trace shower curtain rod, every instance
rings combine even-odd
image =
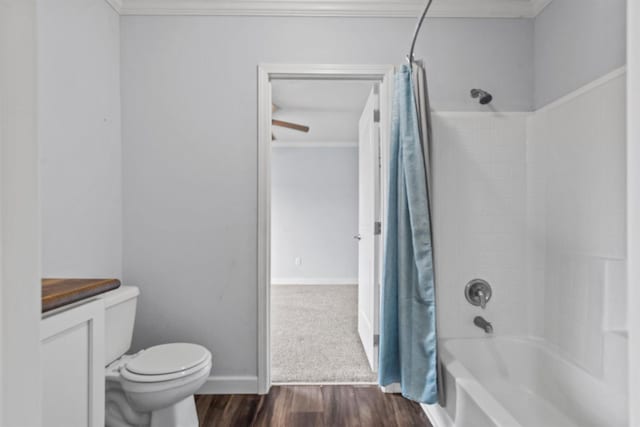
[[[428,1],[420,17],[416,26],[413,38],[411,45],[409,55],[406,57],[410,65],[414,63],[414,50],[417,38],[419,34],[421,27],[429,9],[433,1],[434,0],[428,0]]]

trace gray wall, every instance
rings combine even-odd
[[[124,212],[124,281],[141,287],[134,348],[176,340],[203,343],[214,353],[213,375],[256,375],[257,179],[257,80],[256,65],[261,62],[328,63],[400,63],[406,54],[415,22],[411,19],[384,19],[204,17],[123,17],[121,21]],[[529,20],[464,20],[436,19],[427,22],[417,49],[417,56],[427,59],[434,108],[441,110],[476,110],[480,106],[469,98],[469,89],[478,85],[494,93],[498,110],[529,111],[533,104],[533,22]]]
[[[556,99],[561,97],[611,71],[626,64],[626,0],[554,0],[535,20],[534,34],[535,56],[535,89],[534,102],[536,109],[541,107]]]
[[[358,275],[358,243],[353,237],[358,231],[358,147],[277,147],[272,148],[271,215],[271,266],[272,284],[356,284]],[[300,265],[296,265],[295,258],[300,258]]]
[[[120,277],[122,272],[122,161],[120,115],[120,20],[118,15],[104,0],[38,0],[38,100],[42,219],[42,272],[45,277]]]

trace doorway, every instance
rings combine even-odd
[[[272,174],[274,166],[282,167],[277,157],[283,156],[273,154],[274,144],[295,157],[295,150],[326,150],[320,144],[332,141],[305,141],[310,144],[296,147],[291,140],[287,146],[287,129],[277,137],[272,127],[272,119],[293,123],[305,128],[304,117],[284,117],[276,112],[281,106],[274,106],[273,87],[280,87],[286,82],[326,83],[326,88],[352,82],[354,87],[369,84],[369,92],[359,122],[358,141],[333,141],[334,145],[349,143],[353,144],[350,148],[357,159],[358,178],[357,229],[348,237],[358,239],[351,243],[357,248],[357,280],[357,284],[334,284],[334,289],[323,288],[327,283],[314,286],[309,282],[299,284],[292,294],[310,294],[314,288],[329,296],[332,291],[350,294],[354,312],[352,322],[357,329],[356,340],[371,375],[377,367],[377,321],[379,301],[380,264],[382,229],[379,220],[384,209],[384,186],[380,184],[386,182],[385,162],[389,135],[391,79],[394,66],[320,65],[264,65],[259,67],[259,185],[258,261],[259,265],[258,290],[258,348],[259,352],[258,369],[259,391],[266,394],[272,382],[272,339],[271,335],[272,321],[281,319],[272,319],[271,295],[272,261],[283,258],[272,253],[272,238],[280,235],[281,229],[272,230],[272,197],[278,196],[272,192],[272,178],[277,178],[280,184],[290,182]],[[304,281],[305,259],[290,252],[285,257],[289,266],[300,272],[300,277],[291,276],[289,283]],[[305,301],[322,317],[322,297],[313,296]],[[295,98],[302,102],[332,98],[321,94]],[[344,382],[356,382],[361,379],[357,376],[352,379],[341,377]],[[332,340],[340,336],[340,331],[329,332]],[[317,382],[324,382],[332,376],[318,377]],[[279,215],[277,226],[281,228],[283,218]],[[298,144],[304,144],[304,138],[296,137]],[[283,269],[280,264],[273,268],[281,273]],[[283,287],[278,286],[277,293],[282,294]],[[344,350],[338,342],[334,342],[339,350]],[[286,285],[287,281],[280,277],[279,282]],[[375,373],[366,379],[375,380]],[[347,148],[334,146],[330,149],[343,149]],[[280,301],[284,307],[291,304]],[[328,365],[324,370],[335,369]],[[308,340],[313,340],[313,335],[309,334]],[[340,363],[340,356],[333,363]],[[304,311],[304,303],[299,310]]]
[[[379,146],[378,99],[379,83],[375,81],[321,80],[295,80],[272,81],[271,204],[271,359],[272,381],[277,384],[338,383],[375,383],[374,335],[375,279],[375,253],[379,245],[373,230],[378,215],[376,194],[379,190],[378,157]]]

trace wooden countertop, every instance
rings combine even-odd
[[[76,302],[120,287],[121,283],[119,279],[76,279],[72,278],[62,279],[47,278],[42,280],[42,312],[46,312],[56,308]]]

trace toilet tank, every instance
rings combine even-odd
[[[139,288],[131,286],[122,286],[114,290],[106,293],[102,296],[105,306],[105,365],[109,364],[127,352],[131,345],[136,309],[137,298],[139,294]]]

